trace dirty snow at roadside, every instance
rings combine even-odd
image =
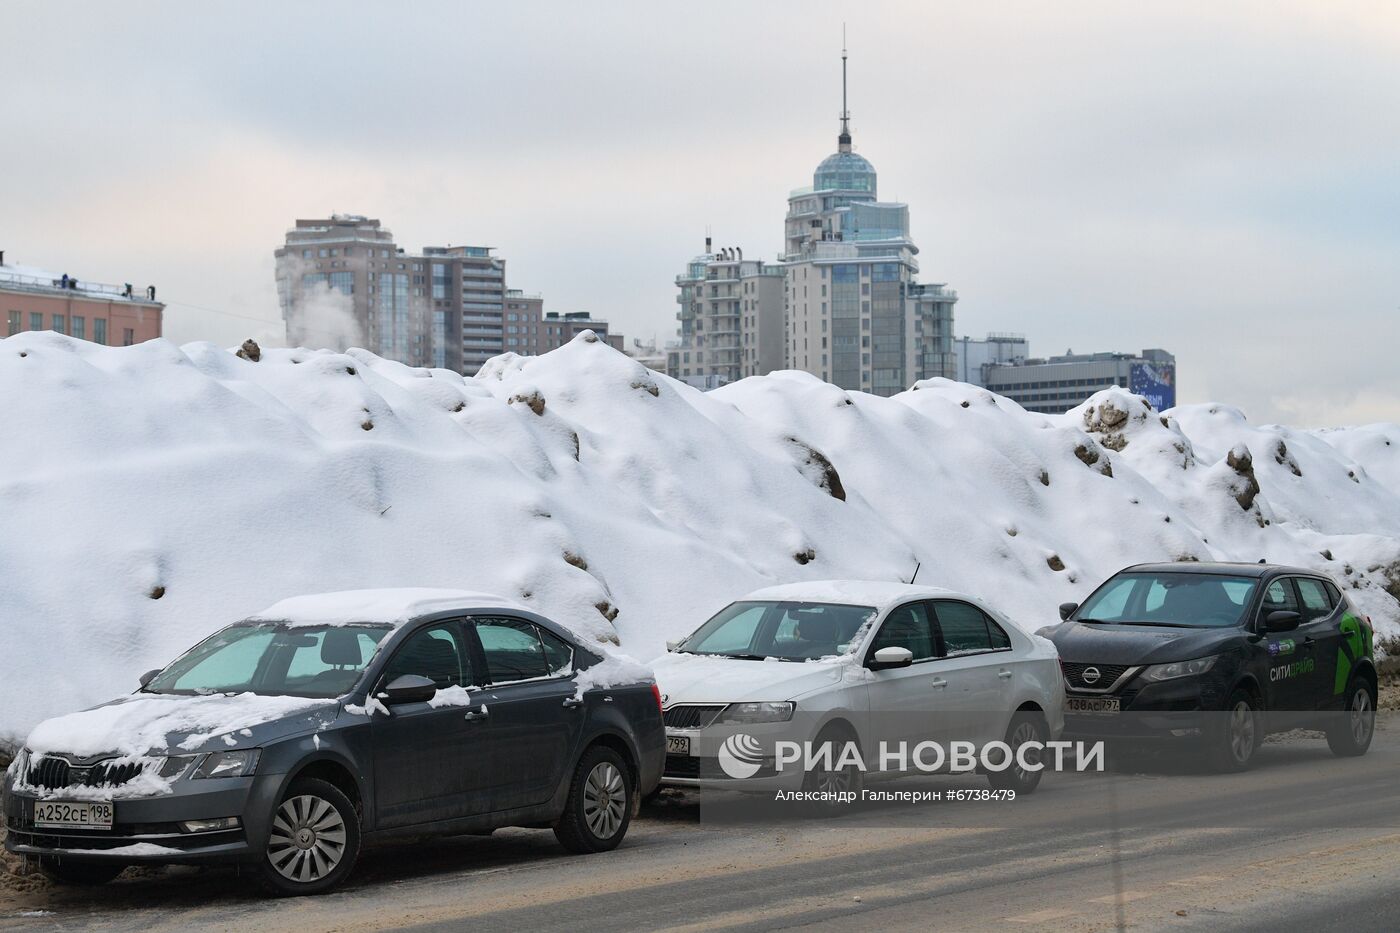
[[[587,335],[541,358],[497,357],[476,377],[403,366],[366,353],[268,349],[256,364],[210,344],[103,347],[50,333],[26,333],[0,340],[0,395],[7,407],[0,443],[0,648],[8,662],[0,686],[0,733],[20,733],[39,720],[132,690],[141,671],[161,665],[223,625],[297,594],[382,587],[463,588],[512,600],[641,660],[653,658],[728,602],[762,586],[816,579],[906,580],[920,562],[919,582],[979,595],[1030,631],[1055,620],[1058,603],[1081,599],[1105,577],[1131,561],[1187,558],[1285,561],[1325,571],[1337,578],[1384,634],[1400,634],[1400,608],[1385,590],[1400,591],[1400,425],[1309,431],[1253,424],[1228,405],[1198,405],[1160,414],[1124,390],[1107,390],[1065,416],[1034,415],[980,388],[934,379],[890,399],[849,392],[800,373],[777,373],[704,394],[653,372]]]

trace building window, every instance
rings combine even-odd
[[[103,345],[107,344],[107,319],[98,318],[93,320],[93,342]]]
[[[16,335],[20,332],[21,324],[21,312],[12,310],[8,312],[8,336]]]
[[[85,317],[76,315],[71,318],[71,336],[80,339],[86,339],[85,326]]]
[[[123,346],[130,346],[134,345],[134,330],[130,328],[123,329]]]
[[[30,331],[40,331],[44,329],[43,324],[43,316],[41,312],[31,312],[29,316],[30,319],[29,326]]]

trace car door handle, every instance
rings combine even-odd
[[[998,677],[1002,679],[1009,679],[1013,676],[1013,672],[1009,670],[999,670],[998,673]]]
[[[489,716],[489,712],[484,709],[477,711],[467,711],[464,716],[465,721],[479,721],[486,720]]]
[[[562,702],[562,706],[565,708],[576,708],[584,705],[584,701],[576,697],[567,697]]]
[[[930,681],[930,686],[937,688],[942,688],[946,687],[948,682],[942,678],[936,678]]]

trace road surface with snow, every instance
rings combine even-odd
[[[1148,759],[1105,775],[1050,775],[1035,795],[1010,804],[940,803],[818,821],[743,826],[718,823],[684,796],[648,805],[617,852],[589,857],[564,855],[547,831],[503,830],[490,839],[471,837],[369,850],[347,889],[322,898],[266,901],[244,880],[223,871],[154,874],[91,890],[52,890],[0,897],[0,928],[33,930],[187,931],[208,930],[533,930],[770,929],[811,925],[834,930],[910,929],[1103,930],[1128,925],[1136,929],[1380,930],[1393,928],[1393,893],[1400,884],[1400,720],[1383,724],[1370,755],[1358,760],[1336,759],[1318,738],[1272,742],[1260,751],[1257,768],[1240,776],[1179,773],[1167,759]],[[980,778],[903,780],[887,787],[985,788]]]

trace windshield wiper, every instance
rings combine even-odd
[[[1111,620],[1091,618],[1080,618],[1072,620],[1080,623],[1101,624],[1113,624]]]
[[[1197,628],[1200,626],[1193,626],[1188,624],[1175,622],[1137,621],[1130,621],[1124,620],[1115,624],[1142,626],[1179,628]]]

